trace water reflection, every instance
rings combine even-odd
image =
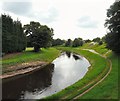
[[[68,57],[69,59],[71,55],[71,52],[67,51],[65,52]]]
[[[10,99],[16,99],[20,98],[25,99],[39,99],[53,94],[60,91],[61,90],[71,85],[76,82],[80,79],[84,77],[84,76],[87,72],[90,65],[88,61],[83,57],[81,57],[75,54],[68,52],[63,52],[61,56],[57,58],[51,63],[54,63],[44,68],[29,75],[27,75],[23,77],[6,82],[3,82],[3,98]]]
[[[74,54],[73,55],[74,59],[76,60],[81,59],[80,56],[78,56]]]
[[[13,99],[24,98],[25,96],[24,94],[27,92],[32,92],[30,93],[35,94],[37,92],[42,90],[47,87],[51,85],[52,77],[52,73],[54,69],[54,64],[50,64],[44,68],[33,73],[26,76],[15,79],[13,78],[14,79],[7,82],[3,81],[2,90],[2,98],[5,99]]]

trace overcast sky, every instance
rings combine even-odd
[[[106,34],[106,30],[104,27],[104,25],[106,17],[106,9],[108,9],[109,8],[111,4],[113,4],[115,0],[1,0],[0,5],[0,12],[3,13],[9,14],[15,21],[18,17],[19,20],[21,20],[22,24],[27,24],[31,21],[37,21],[41,23],[43,25],[45,24],[54,29],[54,38],[68,39],[69,38],[73,39],[79,37],[83,38],[84,39],[92,39],[97,37],[101,37],[105,35]]]

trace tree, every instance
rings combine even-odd
[[[83,41],[82,38],[75,38],[72,45],[74,47],[82,46],[83,45]]]
[[[101,45],[103,44],[103,41],[101,39],[98,44]]]
[[[28,39],[34,48],[34,51],[37,52],[41,49],[40,48],[44,47],[44,48],[48,47],[51,43],[53,34],[53,29],[48,27],[49,26],[43,25],[42,25],[38,22],[31,21],[30,24],[24,25],[24,30],[29,39]]]
[[[109,31],[105,37],[105,40],[107,44],[107,48],[110,49],[116,53],[120,53],[120,1],[118,2],[116,2],[112,5],[110,7],[107,11],[107,18],[105,24],[105,28],[106,26],[109,30]]]
[[[5,53],[20,52],[24,50],[25,50],[26,44],[26,37],[23,31],[21,22],[17,20],[18,21],[13,21],[13,19],[8,15],[4,15],[6,14],[2,15],[1,14],[2,22],[2,52]]]
[[[52,46],[62,45],[66,42],[65,41],[58,38],[57,39],[53,39],[52,42]]]
[[[90,41],[92,40],[88,39],[83,41],[86,43],[92,42]]]
[[[100,43],[98,42],[100,42],[100,38],[98,37],[96,38],[95,38],[91,41],[96,42]]]
[[[67,45],[67,47],[72,45],[72,40],[70,39],[68,39],[65,44],[66,47]]]

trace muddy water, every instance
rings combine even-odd
[[[79,55],[68,52],[63,52],[60,57],[56,58],[52,63],[44,68],[41,69],[35,72],[19,77],[20,76],[11,79],[5,80],[3,81],[2,86],[2,95],[3,99],[39,99],[53,94],[60,91],[61,90],[71,85],[76,82],[80,79],[84,77],[88,70],[88,68],[90,65],[90,63],[83,57],[79,56]]]

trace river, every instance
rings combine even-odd
[[[2,95],[3,99],[39,99],[53,94],[60,91],[65,88],[73,84],[84,77],[88,70],[88,68],[90,65],[89,61],[85,58],[79,55],[73,53],[67,52],[63,52],[59,57],[55,59],[52,63],[45,67],[39,70],[32,73],[30,73],[26,75],[18,77],[13,77],[12,79],[8,80],[4,80],[2,83]]]

